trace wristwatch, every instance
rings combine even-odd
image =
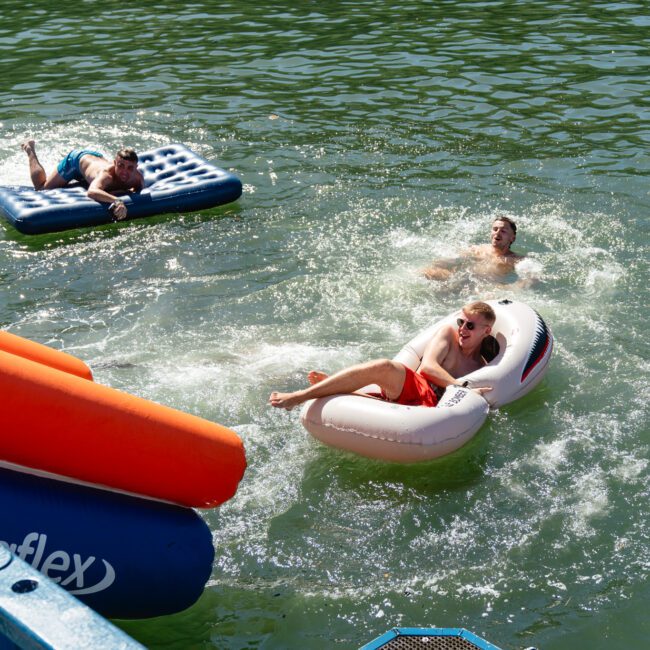
[[[117,208],[119,204],[120,204],[124,205],[122,201],[118,200],[116,200],[109,205],[108,210],[109,214],[113,217],[115,216],[115,211]]]

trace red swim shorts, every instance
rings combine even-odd
[[[435,407],[438,402],[438,398],[435,392],[424,377],[405,366],[406,375],[403,387],[399,397],[395,400],[389,400],[382,389],[381,394],[377,393],[370,393],[371,396],[375,396],[387,401],[392,401],[399,404],[411,406],[416,406]]]
[[[406,373],[404,384],[401,392],[399,396],[396,400],[390,400],[386,395],[383,390],[379,393],[368,393],[368,395],[382,400],[409,406],[416,406],[435,407],[438,402],[438,398],[434,390],[423,376],[404,365]]]
[[[437,396],[433,389],[425,378],[420,374],[405,366],[406,374],[404,384],[401,393],[395,402],[400,404],[412,406],[418,406],[435,407],[438,402]]]

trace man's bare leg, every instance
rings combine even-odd
[[[69,183],[60,175],[56,169],[48,176],[37,158],[35,150],[35,140],[28,140],[21,145],[21,147],[28,157],[30,175],[34,188],[38,191],[45,189],[53,189],[66,186]]]
[[[46,181],[46,174],[36,155],[35,148],[35,140],[28,140],[21,145],[22,150],[27,154],[31,179],[33,185],[36,190],[42,190]]]
[[[386,359],[381,359],[350,367],[330,376],[312,370],[309,376],[309,380],[312,385],[308,388],[290,393],[273,392],[268,401],[274,407],[290,409],[310,399],[339,394],[346,394],[351,393],[369,384],[377,384],[382,388],[389,399],[396,399],[401,394],[406,374],[405,367],[401,363]]]

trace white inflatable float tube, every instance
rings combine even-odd
[[[469,382],[469,387],[489,386],[493,389],[481,397],[472,390],[455,386],[448,386],[437,407],[406,406],[358,395],[339,395],[307,401],[301,411],[301,422],[314,437],[326,444],[371,458],[396,462],[409,463],[433,459],[453,452],[469,441],[484,423],[490,407],[496,408],[522,397],[540,382],[548,366],[553,346],[553,338],[550,330],[537,312],[525,304],[508,300],[486,301],[494,310],[497,318],[491,332],[498,344],[498,353],[486,366],[461,378]],[[433,324],[405,345],[394,358],[415,370],[419,365],[426,345],[436,331],[444,325],[456,323],[460,310]],[[378,386],[368,386],[361,392],[379,392]]]

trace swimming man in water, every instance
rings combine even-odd
[[[474,261],[474,271],[478,274],[493,280],[502,277],[515,270],[515,265],[525,257],[515,253],[510,248],[516,238],[517,226],[513,220],[504,216],[496,218],[491,225],[490,244],[474,245],[462,254],[462,259],[470,259]],[[441,281],[449,278],[453,273],[453,268],[458,265],[459,260],[441,260],[434,263],[422,272],[427,279]]]
[[[28,157],[30,174],[34,188],[38,191],[64,187],[74,180],[88,185],[87,196],[95,201],[111,204],[109,209],[115,220],[124,220],[127,216],[127,206],[111,192],[117,191],[140,192],[144,187],[144,176],[137,170],[138,156],[133,149],[125,148],[118,151],[112,163],[105,159],[101,153],[89,150],[73,150],[62,159],[55,170],[47,176],[36,155],[34,139],[21,144]]]
[[[406,405],[435,407],[438,402],[437,392],[451,385],[467,385],[456,379],[482,367],[486,363],[481,354],[481,343],[490,333],[496,318],[494,311],[487,303],[476,301],[464,306],[456,327],[448,324],[439,329],[426,346],[420,366],[414,371],[400,362],[387,359],[380,359],[349,367],[330,376],[322,372],[312,370],[308,375],[310,387],[290,393],[272,392],[269,399],[270,405],[288,410],[310,399],[354,392],[370,384],[377,384],[381,389],[381,399]],[[473,388],[479,395],[487,392],[490,388]]]

